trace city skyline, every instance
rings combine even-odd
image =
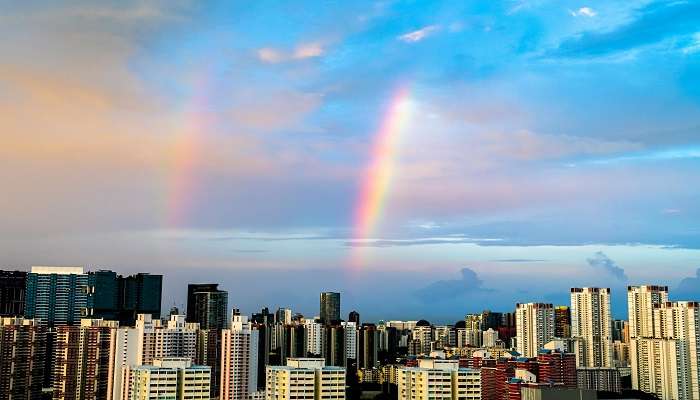
[[[509,0],[457,4],[447,1],[329,3],[318,1],[284,4],[134,0],[129,2],[23,2],[4,9],[0,31],[6,39],[0,45],[0,192],[0,268],[28,270],[31,265],[78,265],[115,270],[126,276],[143,270],[163,275],[163,305],[184,304],[182,282],[217,282],[230,293],[228,303],[248,312],[264,307],[291,306],[314,311],[319,291],[335,291],[369,319],[429,316],[438,321],[485,309],[504,310],[519,302],[567,303],[570,286],[610,287],[612,315],[625,316],[625,286],[643,284],[668,285],[674,301],[700,299],[700,190],[694,182],[700,181],[700,36],[700,6],[696,2],[644,1],[630,2]]]

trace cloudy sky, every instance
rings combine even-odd
[[[355,307],[367,318],[421,318],[450,321],[484,308],[510,310],[515,302],[544,301],[567,304],[569,286],[612,286],[616,316],[624,317],[625,285],[658,282],[671,286],[671,297],[700,299],[700,101],[700,3],[693,1],[559,1],[533,0],[473,1],[246,1],[0,2],[0,261],[6,269],[48,264],[106,267],[125,273],[145,270],[165,274],[164,306],[183,303],[186,281],[217,281],[230,291],[230,302],[248,312],[263,306],[290,306],[310,316],[317,312],[317,291],[342,290],[344,313]]]

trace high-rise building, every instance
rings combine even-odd
[[[189,358],[164,358],[154,360],[152,365],[137,366],[132,369],[129,383],[128,394],[125,400],[142,400],[157,399],[180,400],[210,400],[210,380],[211,372],[208,366],[193,365]]]
[[[288,308],[278,308],[278,309],[275,314],[275,322],[281,324],[283,324],[287,325],[292,323],[292,310]]]
[[[556,351],[544,350],[540,350],[537,356],[539,367],[538,382],[556,385],[561,385],[568,388],[577,388],[577,382],[576,357],[574,353],[567,353]]]
[[[111,390],[114,364],[113,360],[116,343],[115,333],[118,326],[118,321],[106,321],[99,319],[81,319],[81,326],[73,325],[63,325],[56,327],[56,339],[54,345],[53,372],[53,400],[105,400],[111,397]]]
[[[643,390],[652,393],[669,392],[663,388],[659,380],[662,375],[661,362],[665,363],[672,359],[675,363],[675,356],[669,355],[669,351],[675,352],[676,348],[675,343],[664,343],[663,339],[655,340],[654,309],[664,303],[668,302],[668,287],[657,285],[645,285],[641,286],[628,286],[628,324],[630,340],[630,345],[629,349],[633,389]]]
[[[0,400],[38,400],[42,398],[42,387],[46,357],[46,328],[33,320],[16,317],[0,318]]]
[[[187,311],[187,322],[199,323],[201,329],[211,329],[218,330],[225,329],[228,325],[228,292],[218,289],[218,284],[188,284]]]
[[[341,321],[340,314],[340,293],[334,292],[322,292],[320,295],[320,319],[323,324],[328,324]]]
[[[350,321],[341,323],[344,329],[345,340],[344,338],[345,346],[345,355],[347,359],[357,360],[358,346],[358,327],[357,323]]]
[[[371,369],[377,367],[379,364],[378,356],[379,336],[377,328],[374,324],[363,324],[362,328],[359,331],[358,360],[357,365],[358,369]]]
[[[322,356],[323,352],[325,332],[325,325],[318,322],[308,319],[304,321],[305,337],[306,357],[318,357]]]
[[[675,342],[677,375],[673,381],[677,387],[670,393],[661,393],[661,398],[686,399],[700,399],[700,377],[698,371],[700,356],[700,302],[679,301],[677,302],[667,302],[655,307],[654,312],[654,336],[658,339]],[[669,356],[673,356],[672,352]]]
[[[0,270],[0,317],[18,317],[24,315],[24,310],[26,283],[26,279],[27,273],[23,271],[4,271]]]
[[[97,270],[99,271],[88,272],[87,309],[83,316],[95,319],[116,320],[123,326],[134,326],[137,314],[149,314],[156,318],[160,318],[161,310],[162,275],[153,275],[145,273],[141,273],[124,277],[111,270]]]
[[[345,400],[346,384],[346,368],[330,366],[326,366],[324,358],[291,358],[287,360],[286,366],[268,366],[266,372],[266,381],[265,400]]]
[[[186,323],[184,315],[172,315],[165,325],[158,319],[153,319],[150,315],[142,314],[137,317],[134,327],[120,327],[116,333],[116,339],[114,365],[113,400],[123,399],[128,396],[128,390],[130,379],[130,372],[133,367],[145,365],[152,365],[154,360],[166,358],[186,358],[194,360],[197,356],[198,323]]]
[[[628,286],[628,312],[629,334],[631,339],[639,337],[644,338],[650,338],[654,336],[654,331],[653,310],[655,306],[668,302],[668,286],[644,285],[642,286]]]
[[[324,330],[323,353],[326,361],[326,365],[333,366],[346,367],[346,361],[345,330],[342,324],[327,325]]]
[[[542,349],[546,343],[552,340],[554,336],[554,309],[552,304],[538,303],[520,303],[516,305],[516,326],[517,338],[516,349],[522,356],[530,358],[537,356],[538,350]]]
[[[429,321],[423,320],[419,320],[414,327],[411,332],[411,339],[417,344],[416,355],[427,354],[431,353],[431,345],[433,338],[433,328]],[[480,330],[479,335],[480,337]]]
[[[478,400],[482,399],[481,390],[481,373],[479,369],[460,368],[458,360],[420,359],[418,367],[409,367],[399,368],[397,386],[399,400],[431,400],[435,399],[446,400]]]
[[[612,367],[612,321],[610,309],[610,288],[571,288],[571,330],[574,341],[575,353],[577,357],[577,366],[582,367]]]
[[[71,325],[77,323],[86,312],[87,306],[87,297],[88,275],[84,273],[83,268],[78,267],[33,266],[27,277],[27,284],[25,302],[25,317],[31,319],[38,319],[40,323],[50,326],[59,325]]]
[[[579,367],[577,370],[577,375],[578,387],[581,389],[601,391],[621,393],[622,389],[620,378],[620,373],[617,368],[603,367]]]
[[[555,306],[555,337],[560,338],[567,338],[571,337],[571,312],[569,306]]]
[[[498,331],[497,331],[492,328],[488,328],[487,330],[482,332],[482,345],[485,347],[495,347],[498,340]]]
[[[246,316],[233,315],[230,329],[222,330],[221,370],[220,391],[222,400],[247,400],[249,395],[256,392],[258,383],[257,375],[258,371],[258,358],[259,332],[253,329]]]
[[[357,325],[355,326],[359,326],[361,322],[360,319],[360,315],[356,310],[355,312],[354,310],[350,312],[348,316],[348,322],[353,322]]]

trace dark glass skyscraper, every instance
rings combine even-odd
[[[218,284],[190,284],[188,287],[187,310],[187,321],[192,322],[199,323],[201,329],[213,329],[218,330],[225,329],[228,325],[227,311],[228,309],[228,292],[218,289]]]
[[[323,324],[328,324],[340,321],[340,293],[334,292],[322,292],[320,295],[320,319]]]
[[[108,320],[118,320],[122,326],[130,326],[134,324],[138,314],[150,314],[155,318],[161,318],[162,275],[154,275],[142,273],[124,277],[106,269],[88,273],[88,292],[86,316],[93,318],[102,318]]]
[[[571,337],[571,314],[569,306],[556,306],[555,309],[555,337],[562,338],[566,338]]]
[[[358,327],[361,325],[360,322],[360,315],[356,310],[355,312],[354,310],[350,312],[348,316],[348,322],[354,322]]]
[[[22,316],[24,312],[24,308],[26,284],[26,279],[27,273],[23,271],[0,271],[0,317],[5,316]]]
[[[87,308],[87,297],[88,275],[84,273],[82,267],[40,267],[32,267],[31,271],[27,276],[27,281],[25,303],[25,317],[32,319],[38,318],[42,324],[49,326],[60,325],[71,325],[79,322],[81,317],[85,315]]]

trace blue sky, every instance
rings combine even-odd
[[[689,300],[700,259],[700,3],[691,1],[405,1],[193,2],[181,0],[117,2],[2,2],[0,55],[0,188],[0,265],[23,268],[33,264],[79,264],[108,267],[124,272],[147,270],[166,274],[165,305],[184,301],[184,281],[219,280],[231,291],[230,301],[248,312],[260,306],[292,306],[309,315],[316,313],[317,292],[327,289],[343,290],[346,309],[357,308],[371,318],[421,318],[451,320],[484,308],[510,309],[516,301],[544,300],[566,304],[569,286],[611,285],[617,316],[624,316],[624,287],[628,284],[665,283]],[[398,85],[410,88],[411,112],[401,136],[383,210],[371,236],[359,241],[352,235],[360,188],[372,156],[372,143]],[[355,252],[363,253],[361,266],[350,262]]]

